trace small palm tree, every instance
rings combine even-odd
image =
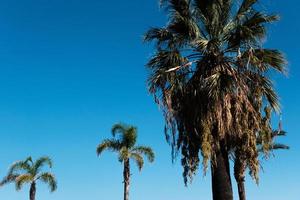
[[[57,183],[54,175],[48,172],[42,172],[41,170],[43,166],[48,165],[51,169],[52,167],[52,162],[50,158],[48,157],[42,157],[37,160],[34,162],[30,156],[26,160],[22,161],[18,161],[11,165],[9,169],[8,175],[0,182],[0,186],[13,182],[15,183],[16,189],[17,191],[20,190],[25,183],[30,185],[29,199],[31,200],[35,200],[36,190],[36,185],[37,181],[40,181],[46,183],[49,187],[51,192],[54,192],[57,188]]]
[[[124,167],[123,175],[124,179],[124,200],[129,200],[130,174],[130,159],[134,160],[141,171],[144,163],[143,155],[146,156],[150,163],[154,161],[154,154],[153,150],[149,147],[143,146],[136,146],[137,134],[137,129],[136,127],[120,124],[115,124],[112,128],[112,134],[114,138],[110,139],[106,139],[98,145],[97,149],[97,153],[98,157],[104,150],[108,150],[119,153],[119,161],[123,163]]]

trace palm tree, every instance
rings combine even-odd
[[[124,181],[124,200],[128,200],[129,198],[130,176],[131,176],[130,171],[130,159],[135,161],[140,171],[143,168],[144,162],[143,156],[146,156],[149,161],[152,162],[154,161],[154,154],[153,150],[149,147],[143,146],[136,146],[137,134],[137,128],[135,127],[119,123],[120,124],[115,124],[112,128],[112,133],[113,139],[106,139],[101,143],[98,146],[96,151],[98,156],[105,150],[109,150],[118,153],[118,158],[120,162],[124,165],[123,175]]]
[[[165,117],[165,131],[168,141],[172,145],[173,158],[181,151],[181,161],[184,170],[183,174],[185,185],[193,177],[199,167],[201,157],[204,173],[211,164],[213,200],[233,200],[229,158],[231,152],[238,148],[242,151],[253,179],[258,181],[259,165],[256,138],[257,133],[269,126],[269,122],[264,122],[263,107],[270,106],[273,111],[280,111],[278,99],[271,80],[268,76],[272,70],[285,73],[285,60],[282,54],[276,49],[268,49],[263,47],[263,40],[266,34],[266,25],[279,19],[277,15],[269,15],[258,10],[257,0],[187,0],[161,0],[161,4],[168,12],[168,23],[163,27],[151,28],[145,35],[145,41],[154,41],[156,49],[154,56],[150,59],[147,65],[150,71],[149,82],[149,90],[154,96],[155,101],[161,108]]]
[[[272,151],[277,150],[288,150],[289,146],[280,143],[276,143],[275,140],[278,136],[286,136],[286,132],[281,130],[272,130],[274,131],[268,133],[266,132],[261,132],[258,136],[257,141],[257,145],[259,153],[264,155],[264,158],[268,158],[268,154]],[[243,160],[243,156],[238,153],[240,152],[235,152],[234,165],[234,174],[237,184],[238,188],[239,200],[246,200],[246,195],[244,181],[245,183],[245,174],[247,163]]]
[[[50,169],[51,167],[52,169],[52,162],[50,158],[48,157],[42,157],[38,159],[34,162],[31,157],[29,157],[23,161],[18,161],[11,165],[9,169],[8,175],[0,182],[0,186],[13,182],[15,183],[16,190],[21,190],[22,186],[25,184],[29,184],[30,186],[29,199],[31,200],[35,200],[36,190],[36,185],[38,181],[48,184],[49,187],[51,192],[54,192],[57,188],[57,183],[55,177],[52,173],[47,172],[43,172],[41,171],[43,166],[48,165]]]

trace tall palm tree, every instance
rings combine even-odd
[[[129,200],[129,196],[130,178],[131,174],[130,173],[130,159],[135,161],[140,171],[143,168],[144,162],[143,156],[146,156],[149,161],[152,162],[154,161],[154,154],[153,150],[149,147],[145,146],[136,146],[137,134],[137,129],[136,127],[120,124],[115,124],[112,128],[112,133],[113,139],[106,139],[101,143],[98,146],[96,151],[98,156],[105,150],[109,150],[118,153],[118,157],[119,161],[123,163],[124,167],[123,171],[124,185],[124,200]]]
[[[260,154],[264,155],[264,158],[268,158],[268,154],[272,151],[277,150],[287,150],[290,148],[287,145],[275,142],[275,138],[282,136],[286,136],[286,132],[281,130],[273,130],[273,131],[269,133],[265,132],[260,132],[262,133],[258,134],[257,143],[258,150]],[[237,184],[238,188],[239,200],[246,200],[245,183],[245,173],[247,164],[248,163],[243,160],[243,156],[238,153],[240,152],[235,152],[234,165],[234,174]]]
[[[34,162],[31,157],[29,157],[23,161],[18,161],[13,164],[12,164],[6,177],[0,182],[0,186],[13,182],[15,183],[16,190],[20,190],[24,184],[29,184],[30,186],[29,199],[31,200],[35,200],[36,190],[36,185],[38,181],[40,181],[46,184],[48,184],[50,191],[53,192],[57,189],[57,182],[54,175],[52,173],[48,172],[43,172],[41,171],[44,166],[47,165],[51,168],[52,168],[52,162],[50,158],[48,157],[42,157],[38,159]]]
[[[204,172],[211,163],[213,200],[233,200],[229,160],[230,152],[237,148],[241,149],[249,168],[251,175],[257,182],[259,169],[258,152],[256,144],[256,136],[258,132],[269,127],[269,122],[264,122],[263,107],[270,106],[272,110],[279,111],[278,99],[271,80],[268,76],[272,70],[285,73],[285,60],[282,54],[276,49],[268,49],[263,47],[263,40],[266,34],[266,26],[270,23],[278,20],[278,16],[264,13],[257,9],[256,0],[161,0],[161,4],[168,12],[168,22],[164,27],[152,28],[145,34],[145,41],[154,41],[156,49],[154,56],[150,59],[147,65],[150,71],[149,82],[149,90],[154,96],[155,100],[161,107],[165,117],[166,125],[165,132],[174,152],[173,157],[180,151],[184,171],[183,175],[185,183],[192,178],[199,166],[201,156]]]

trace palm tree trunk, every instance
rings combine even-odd
[[[244,158],[245,157],[241,155],[239,151],[236,152],[236,157],[234,163],[234,174],[237,184],[238,188],[239,200],[246,200],[245,185],[245,179],[246,163]]]
[[[35,200],[36,190],[36,184],[37,183],[33,182],[30,187],[30,200]]]
[[[237,184],[238,186],[239,200],[246,200],[245,188],[244,181],[245,180],[238,180]]]
[[[130,164],[129,159],[128,159],[124,161],[124,169],[123,173],[124,181],[124,200],[129,200],[129,195],[130,179]]]
[[[213,200],[233,200],[233,194],[231,181],[230,172],[229,160],[228,153],[226,149],[222,143],[220,145],[220,149],[216,152],[216,156],[214,161],[211,162],[212,183]]]

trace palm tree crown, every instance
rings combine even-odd
[[[49,186],[50,191],[53,192],[57,189],[57,183],[55,177],[52,173],[48,172],[42,172],[42,168],[46,165],[48,165],[50,169],[51,167],[52,169],[52,162],[50,158],[48,157],[42,157],[38,159],[34,162],[31,157],[29,157],[23,161],[18,161],[13,164],[10,166],[9,171],[6,177],[0,182],[0,186],[1,186],[8,183],[14,182],[16,187],[16,190],[20,190],[24,184],[30,184],[30,185],[34,184],[38,181],[45,183]]]
[[[263,40],[266,34],[266,25],[277,20],[279,16],[266,14],[258,10],[256,4],[259,0],[244,0],[240,1],[234,0],[161,0],[161,5],[167,9],[169,19],[166,27],[152,28],[145,34],[145,41],[154,41],[156,46],[155,54],[149,61],[147,66],[150,70],[149,85],[149,90],[154,96],[156,102],[161,106],[165,116],[167,136],[175,151],[181,150],[185,182],[193,176],[198,167],[200,160],[200,153],[203,158],[204,171],[208,168],[208,161],[215,161],[216,153],[221,147],[229,152],[238,146],[245,158],[248,167],[253,178],[258,180],[259,165],[256,134],[262,130],[271,132],[269,120],[265,120],[264,106],[278,112],[279,108],[278,98],[268,75],[271,69],[285,74],[285,60],[282,54],[276,49],[268,49],[263,47]]]
[[[112,134],[114,138],[112,139],[106,139],[101,143],[98,146],[96,151],[98,156],[105,150],[109,150],[118,153],[118,158],[120,162],[124,162],[128,159],[132,159],[136,162],[139,169],[140,171],[144,165],[144,161],[143,156],[144,154],[150,162],[154,162],[154,153],[150,147],[142,146],[134,146],[136,145],[137,135],[137,128],[135,127],[122,124],[118,123],[120,124],[115,124],[112,128]]]

